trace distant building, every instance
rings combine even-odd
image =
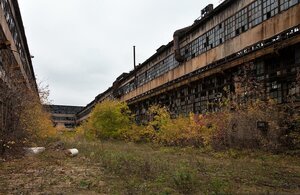
[[[83,107],[77,106],[56,105],[55,105],[44,105],[45,109],[51,114],[51,116],[54,126],[58,129],[70,128],[74,128],[76,124],[76,113],[77,113],[83,109]]]

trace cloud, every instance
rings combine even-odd
[[[29,0],[19,2],[29,46],[31,52],[34,56],[33,65],[38,78],[49,84],[53,103],[58,104],[86,105],[96,96],[110,87],[117,76],[124,72],[128,72],[133,69],[132,46],[137,45],[137,62],[141,63],[151,56],[158,47],[171,41],[173,32],[178,29],[192,24],[195,19],[200,16],[200,10],[210,3],[216,4],[218,0],[206,1],[191,0],[187,1],[173,0],[150,0],[146,1],[132,0]]]

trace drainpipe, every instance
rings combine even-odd
[[[180,62],[184,62],[185,60],[184,56],[181,55],[180,51],[180,47],[179,38],[187,32],[191,27],[192,26],[189,26],[178,30],[174,32],[173,36],[174,50],[175,57],[176,61]]]

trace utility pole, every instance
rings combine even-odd
[[[137,47],[133,46],[133,55],[134,61],[133,59],[134,63],[134,71],[133,69],[134,73],[134,85],[136,89],[137,87],[137,81],[136,66],[136,53],[135,48]]]

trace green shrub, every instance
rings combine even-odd
[[[112,138],[120,138],[122,133],[122,132],[126,131],[130,128],[131,124],[131,113],[126,103],[114,100],[107,100],[103,102],[96,105],[92,112],[87,125],[90,129],[85,133],[90,135],[93,134],[97,138],[105,139]]]

